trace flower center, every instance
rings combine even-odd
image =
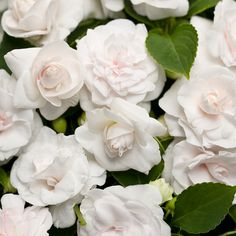
[[[53,89],[58,90],[61,88],[63,80],[68,77],[68,74],[61,65],[57,64],[51,64],[49,65],[48,65],[41,70],[40,75],[38,78],[39,82],[40,80],[40,84],[44,89],[48,90]]]
[[[59,182],[59,181],[56,177],[52,176],[48,178],[47,177],[46,183],[47,181],[47,185],[53,188],[55,188],[55,187]]]
[[[117,157],[121,157],[129,150],[133,148],[134,138],[134,131],[129,128],[128,128],[121,124],[116,123],[109,126],[107,126],[104,131],[105,145],[105,149],[107,154],[112,158]]]
[[[209,114],[217,115],[226,111],[227,109],[228,108],[232,106],[232,101],[228,99],[228,96],[222,92],[216,91],[212,91],[202,96],[202,101],[200,105],[201,109],[205,112]]]

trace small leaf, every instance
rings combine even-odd
[[[220,0],[190,0],[190,4],[188,13],[187,17],[189,17],[189,18],[193,16],[194,15],[196,15],[210,8],[215,7]]]
[[[132,170],[125,171],[121,171],[111,172],[111,174],[119,183],[120,184],[125,187],[126,186],[140,184],[144,184],[149,183],[148,178],[148,176],[140,172],[130,169]]]
[[[148,175],[148,177],[149,183],[150,181],[154,181],[159,178],[160,178],[161,175],[164,168],[164,162],[162,159],[161,162],[157,165],[154,166],[150,171]]]
[[[111,172],[111,175],[115,178],[117,182],[123,186],[126,186],[140,184],[147,184],[151,181],[153,181],[157,179],[161,174],[163,170],[164,166],[163,161],[162,161],[157,165],[155,166],[150,170],[148,175],[145,175],[145,174],[132,169],[127,171],[121,171]]]
[[[227,186],[222,184],[216,183],[202,183],[190,187],[186,190],[181,193],[178,197],[175,206],[175,210],[174,217],[172,223],[173,225],[182,229],[189,233],[197,234],[198,233],[204,233],[208,232],[216,227],[222,221],[229,211],[229,210],[232,205],[232,201],[236,190],[235,187]]]
[[[188,79],[189,77],[190,70],[195,58],[197,50],[198,38],[197,33],[194,27],[190,24],[182,23],[184,24],[177,25],[173,32],[170,34],[166,33],[162,34],[155,30],[150,31],[146,40],[146,45],[149,52],[153,58],[167,70],[173,73],[184,74]]]

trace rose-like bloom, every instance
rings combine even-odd
[[[15,86],[16,81],[7,74],[4,70],[0,70],[0,132],[0,165],[6,163],[9,159],[11,157],[17,154],[21,148],[28,144],[34,133],[34,131],[37,127],[41,125],[41,121],[37,114],[30,109],[23,109],[15,108],[13,104]]]
[[[155,187],[148,185],[135,185],[124,188],[120,186],[115,186],[109,187],[103,190],[99,189],[94,189],[90,191],[82,201],[80,209],[86,222],[86,226],[80,226],[78,223],[78,235],[83,236],[92,236],[96,235],[103,236],[109,236],[113,235],[120,236],[154,236],[158,235],[165,236],[171,236],[170,228],[163,220],[163,213],[161,207],[157,204],[161,204],[161,196],[159,192]]]
[[[2,196],[1,201],[2,209],[0,209],[0,235],[7,236],[46,236],[50,235],[47,232],[52,225],[52,218],[50,213],[47,208],[35,207],[36,206],[28,207],[24,208],[25,202],[17,195],[10,194],[6,194]]]
[[[211,46],[207,48],[210,50],[211,55],[221,60],[227,67],[236,66],[236,24],[235,26],[236,18],[236,2],[232,0],[223,0],[218,3],[215,9],[214,15],[214,21],[212,27],[208,32],[207,37],[208,42]]]
[[[79,58],[82,64],[83,74],[86,86],[81,93],[81,99],[80,103],[83,109],[87,111],[99,106],[109,105],[115,97],[120,97],[128,101],[136,104],[142,102],[148,102],[156,98],[161,92],[163,88],[165,80],[165,74],[162,68],[154,62],[152,58],[149,56],[145,46],[145,40],[147,36],[147,31],[145,25],[141,24],[136,25],[131,21],[123,19],[118,19],[112,21],[105,25],[99,26],[92,30],[88,30],[87,35],[77,42],[77,46]]]
[[[2,19],[2,27],[6,33],[14,37],[25,38],[38,45],[44,45],[54,41],[63,40],[73,31],[80,21],[89,17],[102,17],[101,9],[97,1],[91,0],[10,0],[8,6],[8,10],[4,12]]]
[[[62,134],[56,134],[54,131],[47,127],[43,127],[40,131],[38,135],[24,151],[15,162],[12,167],[10,179],[12,184],[18,191],[21,197],[26,201],[36,206],[44,206],[51,205],[52,207],[53,219],[57,227],[66,227],[72,225],[75,221],[75,217],[73,211],[73,205],[81,200],[81,195],[85,194],[91,187],[97,184],[101,185],[104,184],[106,177],[104,168],[102,168],[92,159],[87,158],[82,147],[78,144],[73,135],[69,136],[65,136]],[[64,218],[60,217],[64,213]],[[56,210],[57,204],[59,208]]]
[[[153,137],[163,134],[166,129],[157,120],[150,118],[145,109],[133,104],[131,104],[119,98],[113,100],[110,106],[110,110],[106,108],[96,109],[86,113],[87,121],[83,126],[76,128],[75,135],[77,140],[88,152],[92,153],[99,164],[107,170],[112,171],[116,171],[127,170],[131,168],[142,172],[147,173],[156,164],[160,162],[161,158],[158,144]]]
[[[153,20],[157,20],[170,17],[176,17],[183,16],[187,14],[189,8],[189,4],[188,0],[138,0],[130,0],[133,5],[135,11],[139,14],[143,16],[147,16],[149,19]]]
[[[199,183],[208,182],[223,183],[223,184],[235,186],[236,184],[236,174],[235,170],[236,166],[236,148],[232,149],[225,149],[214,147],[210,149],[206,149],[190,144],[185,141],[182,141],[177,143],[174,141],[168,148],[164,156],[165,166],[163,173],[163,175],[168,182],[174,187],[175,193],[179,194],[185,189],[192,185]]]
[[[230,68],[235,69],[236,63],[236,35],[235,37],[236,28],[235,24],[236,18],[236,2],[232,0],[223,0],[218,3],[215,9],[213,22],[204,18],[195,16],[191,19],[191,23],[194,25],[198,32],[199,37],[199,41],[198,54],[197,60],[202,61],[213,63],[221,64]]]
[[[62,114],[71,106],[77,105],[79,98],[79,91],[83,85],[83,80],[81,79],[78,58],[75,50],[71,48],[64,42],[56,42],[40,48],[17,49],[10,52],[5,55],[5,59],[9,67],[12,71],[17,80],[16,89],[14,99],[14,105],[19,108],[39,108],[40,112],[46,119],[51,120],[58,118]]]
[[[197,67],[193,72],[189,81],[183,78],[182,80],[177,80],[174,85],[170,88],[159,102],[160,106],[164,109],[166,113],[165,118],[169,131],[172,136],[182,137],[186,137],[188,143],[199,146],[210,147],[216,145],[226,148],[236,148],[236,131],[235,127],[236,117],[236,75],[231,71],[224,67],[216,66],[212,66],[206,71],[202,71]]]
[[[122,0],[101,0],[101,4],[103,9],[104,14],[109,17],[113,18],[117,18],[124,17],[124,13],[123,15],[122,11],[124,8],[124,1]]]

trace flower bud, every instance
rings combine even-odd
[[[67,122],[65,118],[61,117],[57,119],[52,121],[52,126],[54,130],[58,133],[65,133],[67,129]]]
[[[150,184],[157,187],[159,190],[162,196],[162,203],[163,203],[172,199],[173,189],[169,184],[170,183],[165,182],[165,179],[163,178],[161,178],[154,181],[152,181],[148,184]]]

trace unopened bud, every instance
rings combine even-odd
[[[165,182],[165,179],[163,178],[161,178],[154,181],[151,181],[150,184],[157,187],[159,190],[162,196],[162,203],[163,203],[172,199],[173,189],[169,184],[170,183]]]

